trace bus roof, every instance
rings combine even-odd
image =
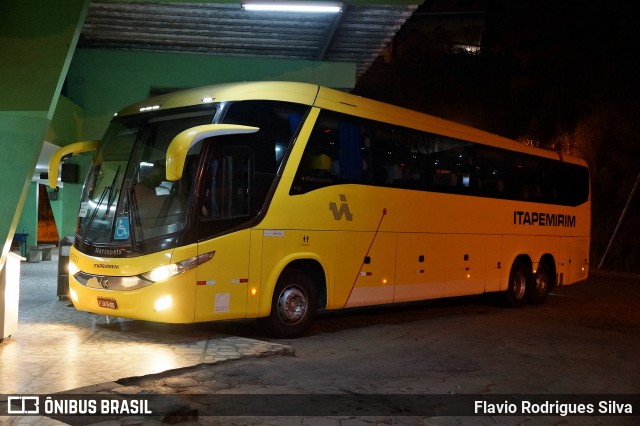
[[[468,126],[434,116],[358,96],[341,91],[308,83],[272,81],[263,82],[247,82],[219,84],[178,91],[145,100],[123,108],[117,115],[124,116],[142,112],[169,109],[206,104],[210,102],[217,102],[247,100],[276,100],[311,105],[374,120],[380,121],[488,145],[578,164],[586,166],[586,162],[578,158],[549,150],[528,146],[510,139]]]
[[[178,91],[155,97],[133,104],[122,109],[117,115],[129,115],[147,111],[168,109],[206,104],[210,102],[217,102],[247,100],[279,100],[309,105],[313,104],[319,89],[319,85],[304,83],[282,82],[242,82],[206,86]]]

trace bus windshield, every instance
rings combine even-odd
[[[189,153],[182,178],[174,182],[167,181],[165,175],[165,160],[167,147],[175,135],[186,129],[199,125],[212,123],[214,110],[151,117],[139,117],[131,119],[114,120],[107,132],[100,148],[95,157],[82,194],[77,233],[84,244],[99,244],[136,245],[155,238],[183,231],[186,223],[188,202],[194,179],[192,170],[196,165],[201,145],[196,145]]]
[[[76,237],[76,248],[87,253],[112,257],[141,255],[167,249],[222,233],[247,223],[262,211],[284,155],[308,106],[272,101],[242,101],[208,105],[206,110],[179,110],[117,118],[113,120],[92,163],[82,194]],[[222,124],[235,124],[258,127],[259,131],[253,134],[212,137],[192,146],[186,157],[182,177],[174,182],[166,179],[166,151],[175,136],[186,129],[215,122]]]

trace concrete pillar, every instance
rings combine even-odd
[[[0,244],[1,248],[0,267],[4,265],[28,190],[37,159],[41,150],[87,11],[89,0],[3,0],[0,5],[0,192],[2,199],[0,203]]]

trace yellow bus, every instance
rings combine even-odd
[[[70,298],[77,309],[103,315],[170,323],[184,323],[261,317],[275,336],[290,337],[306,332],[318,311],[494,292],[498,291],[511,306],[544,302],[551,287],[584,281],[588,276],[590,232],[590,185],[588,169],[584,161],[554,152],[534,148],[482,131],[428,115],[311,84],[279,82],[258,82],[216,85],[172,93],[141,102],[118,111],[100,142],[81,142],[64,147],[51,159],[50,184],[55,186],[60,159],[78,152],[96,149],[82,193],[74,244],[70,254]]]

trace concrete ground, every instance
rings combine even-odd
[[[640,277],[596,272],[586,283],[556,289],[545,305],[511,309],[502,308],[487,297],[461,298],[390,307],[359,309],[321,315],[308,336],[287,341],[265,339],[252,320],[175,328],[133,321],[119,321],[116,327],[99,317],[87,316],[51,300],[34,306],[62,305],[68,317],[45,324],[66,332],[65,341],[76,339],[112,348],[122,343],[146,344],[127,353],[127,360],[141,356],[150,348],[156,353],[175,352],[177,347],[202,346],[190,366],[177,369],[171,365],[163,372],[112,375],[107,381],[95,374],[94,362],[102,362],[100,369],[125,364],[118,356],[75,357],[73,365],[85,365],[84,371],[77,370],[74,377],[82,377],[83,383],[74,387],[63,381],[59,386],[72,393],[113,395],[150,394],[167,395],[176,406],[174,417],[57,418],[53,419],[29,417],[4,419],[10,424],[98,424],[107,425],[160,424],[163,420],[182,424],[225,425],[353,425],[386,424],[464,425],[468,424],[579,425],[638,425],[638,412],[632,417],[495,416],[465,417],[450,413],[439,401],[427,398],[425,404],[433,404],[406,416],[383,403],[382,409],[339,405],[335,413],[323,396],[339,394],[351,399],[348,404],[372,402],[351,395],[407,395],[406,401],[415,405],[415,396],[434,395],[442,397],[465,395],[506,398],[546,395],[596,394],[607,400],[628,397],[637,402],[640,389],[640,367],[637,360],[640,349]],[[245,358],[212,363],[204,357],[204,348],[220,340],[233,339],[265,347],[264,351]],[[234,416],[214,416],[221,396],[232,395],[236,404],[247,403],[246,412],[266,415],[242,416],[242,407],[230,411]],[[299,402],[317,394],[316,405],[309,408],[278,409],[288,401]],[[57,354],[59,361],[73,355],[78,346],[71,345],[66,352]],[[10,378],[2,358],[0,385]],[[6,343],[0,346],[0,357],[6,353]],[[278,416],[268,414],[275,405]]]

